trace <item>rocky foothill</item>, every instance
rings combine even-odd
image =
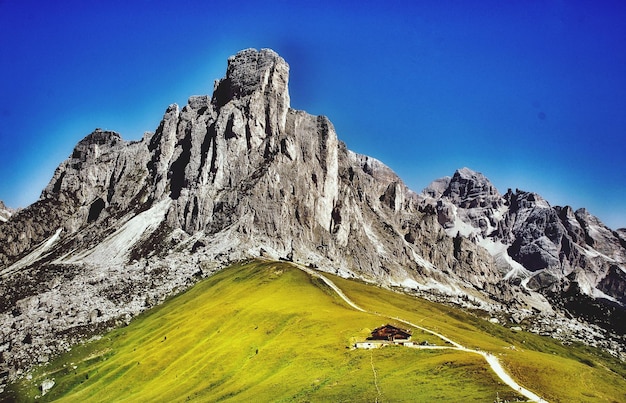
[[[58,168],[37,203],[14,213],[0,205],[0,375],[6,382],[72,344],[106,329],[127,323],[131,317],[232,262],[261,256],[292,261],[348,277],[356,277],[437,300],[468,306],[527,329],[602,346],[618,356],[624,354],[626,230],[612,231],[586,211],[550,205],[537,194],[516,190],[502,194],[482,175],[465,168],[434,182],[420,194],[409,190],[398,176],[377,159],[351,152],[338,138],[330,119],[290,108],[288,63],[272,51],[247,49],[228,59],[226,77],[216,82],[212,96],[192,96],[185,106],[169,105],[158,128],[137,142],[125,142],[119,134],[98,129],[84,138]]]

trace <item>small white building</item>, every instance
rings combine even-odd
[[[382,341],[365,341],[361,342],[356,342],[355,344],[355,348],[360,349],[370,349],[381,348],[387,344],[389,344]]]

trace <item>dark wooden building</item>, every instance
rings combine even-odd
[[[388,324],[373,330],[368,340],[385,340],[389,341],[404,340],[409,340],[411,337],[411,331],[399,328],[389,324]]]

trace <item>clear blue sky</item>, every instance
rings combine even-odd
[[[419,191],[432,180],[465,166],[484,173],[502,193],[509,188],[536,191],[552,204],[585,207],[613,228],[626,227],[626,1],[465,1],[349,2],[159,1],[34,1],[0,0],[0,198],[13,208],[34,203],[58,164],[69,156],[75,144],[96,127],[118,131],[127,140],[140,139],[144,131],[154,131],[169,103],[185,104],[190,95],[211,93],[214,79],[224,76],[227,57],[244,48],[274,48],[291,66],[290,88],[292,107],[328,116],[350,149],[376,157],[391,166],[413,190]]]

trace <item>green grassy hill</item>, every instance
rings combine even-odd
[[[11,386],[4,398],[33,402],[43,380],[52,378],[56,385],[38,401],[249,401],[338,401],[355,402],[410,401],[493,402],[496,398],[514,400],[519,396],[500,382],[480,356],[452,350],[420,350],[401,347],[389,347],[370,351],[350,349],[354,342],[365,338],[373,328],[392,320],[352,309],[321,281],[286,263],[272,262],[251,262],[223,270],[162,305],[134,319],[129,326],[109,332],[99,340],[81,345],[32,372],[32,380],[23,380]],[[517,380],[530,389],[552,401],[626,401],[626,383],[623,365],[593,350],[580,347],[564,347],[551,339],[524,333],[514,333],[454,309],[360,283],[332,277],[333,281],[356,303],[370,310],[402,318],[436,330],[461,343],[497,353]],[[435,337],[414,329],[414,340],[444,344]]]

